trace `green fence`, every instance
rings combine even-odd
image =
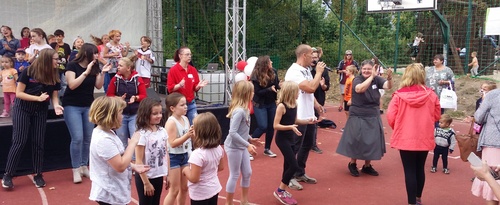
[[[420,52],[415,60],[426,65],[432,65],[432,59],[434,55],[443,53],[443,45],[448,44],[448,64],[458,75],[467,71],[467,57],[472,50],[478,52],[478,57],[481,68],[487,68],[482,73],[487,74],[496,69],[495,58],[495,49],[492,45],[492,40],[498,40],[498,36],[484,37],[483,30],[487,7],[500,7],[500,0],[438,0],[438,12],[426,11],[412,11],[385,13],[366,13],[367,0],[335,0],[327,2],[307,0],[247,0],[246,34],[247,56],[271,55],[275,68],[286,69],[295,59],[294,50],[298,44],[305,43],[317,47],[322,47],[324,52],[323,60],[331,67],[336,67],[344,51],[348,49],[353,51],[355,60],[360,61],[372,58],[371,50],[387,67],[392,66],[397,62],[398,66],[403,66],[412,62],[409,56],[410,49],[407,44],[412,42],[418,31],[424,34],[425,43],[420,44]],[[225,1],[217,0],[163,0],[164,47],[166,58],[172,58],[173,52],[180,46],[188,46],[193,51],[193,62],[197,68],[202,69],[209,63],[224,63],[225,35]],[[449,35],[443,35],[446,31],[440,22],[440,18],[449,24]],[[340,12],[344,25],[340,34]],[[468,45],[469,49],[463,53],[459,52]],[[339,43],[343,44],[339,51]]]

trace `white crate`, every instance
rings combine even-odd
[[[200,73],[199,75],[200,81],[203,79],[208,81],[208,84],[204,87],[198,91],[198,95],[199,99],[210,103],[223,103],[224,101],[224,96],[225,90],[224,86],[226,81],[226,76],[224,72],[217,72],[213,73]]]

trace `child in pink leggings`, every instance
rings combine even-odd
[[[2,86],[2,88],[4,95],[4,109],[0,117],[4,118],[5,117],[10,117],[10,106],[13,105],[14,100],[16,96],[15,91],[16,93],[16,84],[18,77],[17,72],[14,68],[14,64],[13,59],[5,56],[0,59],[0,64],[2,68],[0,81]]]

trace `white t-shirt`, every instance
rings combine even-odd
[[[188,185],[189,195],[191,199],[196,201],[208,199],[212,197],[221,191],[222,187],[219,180],[217,175],[218,171],[218,167],[223,156],[223,148],[219,145],[218,147],[209,149],[199,148],[195,149],[192,153],[188,161],[191,164],[201,167],[200,179],[198,183],[192,183],[188,181]]]
[[[27,54],[32,55],[34,55],[34,51],[36,50],[40,51],[44,49],[53,49],[49,44],[45,44],[40,46],[41,45],[34,44],[32,44],[25,50]]]
[[[151,64],[149,61],[141,59],[141,56],[145,56],[150,58],[154,63],[155,59],[155,58],[151,49],[144,51],[141,48],[137,50],[138,54],[138,59],[136,62],[136,70],[141,77],[150,78],[151,78]]]
[[[99,201],[111,204],[128,204],[131,200],[131,170],[130,165],[122,174],[114,170],[107,161],[117,155],[121,155],[124,153],[125,149],[123,144],[119,138],[115,133],[109,133],[97,128],[94,128],[92,135],[90,146],[90,154],[89,158],[90,172],[90,178],[92,182],[89,199],[93,201]]]
[[[413,44],[413,46],[419,46],[420,41],[421,43],[422,38],[416,37],[415,38]]]
[[[149,130],[139,130],[140,138],[137,145],[140,146],[144,146],[145,153],[143,163],[150,166],[150,170],[146,173],[148,178],[152,179],[168,175],[168,169],[166,157],[167,153],[166,147],[167,135],[165,128],[159,126],[157,131],[153,132]]]
[[[297,101],[297,119],[310,119],[315,117],[314,112],[314,93],[308,93],[305,91],[299,89],[299,93]],[[296,63],[293,63],[286,73],[285,77],[285,81],[291,81],[295,82],[299,84],[304,81],[310,81],[314,79],[311,73],[308,69],[303,67]]]

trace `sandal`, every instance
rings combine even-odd
[[[338,110],[340,113],[343,109],[343,107],[341,106],[340,107],[339,105]]]

